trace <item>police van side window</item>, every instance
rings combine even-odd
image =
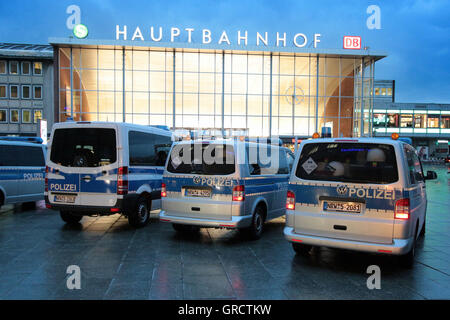
[[[259,145],[255,146],[248,146],[246,147],[248,159],[248,163],[250,175],[266,175],[285,174],[289,174],[289,169],[286,157],[285,151],[278,148],[274,148],[269,146],[264,146]]]
[[[130,166],[164,166],[172,142],[170,137],[135,131],[129,131],[129,160]]]
[[[13,167],[23,167],[27,166],[34,167],[45,167],[45,162],[44,155],[41,147],[21,146],[12,146],[0,145],[0,166]]]
[[[404,151],[406,151],[406,155],[408,167],[409,176],[411,184],[416,184],[424,180],[423,178],[423,174],[419,158],[418,157],[413,150],[412,150],[408,148]]]

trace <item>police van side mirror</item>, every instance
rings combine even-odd
[[[437,175],[435,171],[427,171],[427,176],[426,174],[425,180],[432,180],[437,179]]]

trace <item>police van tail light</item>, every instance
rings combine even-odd
[[[161,190],[161,197],[167,197],[166,184],[164,183],[162,183]]]
[[[232,195],[232,200],[235,201],[244,201],[245,197],[245,189],[243,185],[238,185],[233,188]]]
[[[403,198],[405,199],[400,199],[396,201],[395,206],[395,219],[406,220],[408,220],[410,216],[410,199],[408,198]]]
[[[295,196],[294,192],[290,191],[287,191],[286,209],[290,210],[294,210],[295,208]]]
[[[45,171],[45,179],[44,177],[45,185],[45,192],[48,192],[48,176],[49,168],[50,167],[46,166]]]
[[[120,195],[126,195],[128,192],[128,167],[119,167],[118,169],[117,188],[117,194]]]

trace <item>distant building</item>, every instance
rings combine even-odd
[[[39,119],[46,119],[48,123],[50,129],[54,121],[53,110],[54,92],[53,88],[54,84],[53,77],[53,51],[52,46],[46,45],[36,45],[20,44],[0,43],[0,136],[10,135],[17,136],[36,136],[38,132],[38,123]]]
[[[374,101],[372,126],[373,130],[373,136],[389,136],[396,131],[399,135],[404,137],[408,137],[412,139],[414,145],[424,158],[433,157],[443,157],[449,152],[448,143],[450,139],[450,104],[422,103],[401,103],[395,102],[395,82],[392,80],[374,80]]]

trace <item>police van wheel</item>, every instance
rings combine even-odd
[[[137,228],[142,227],[148,224],[150,217],[148,200],[144,197],[140,197],[137,201],[136,205],[135,210],[128,215],[129,224],[132,226]]]
[[[414,240],[411,248],[409,252],[407,254],[399,256],[401,266],[402,266],[409,269],[413,267],[415,254],[416,247],[417,229],[419,227],[416,227],[416,231],[414,236]]]
[[[310,251],[312,247],[313,246],[297,243],[292,243],[292,246],[296,254],[303,255],[307,255]]]
[[[262,206],[258,206],[255,211],[253,215],[251,226],[245,229],[246,234],[248,235],[250,239],[255,240],[256,240],[260,239],[263,232],[264,226],[264,210]]]
[[[69,224],[76,224],[80,222],[82,218],[82,216],[80,215],[75,215],[68,211],[60,211],[60,215],[63,221]]]
[[[425,236],[426,230],[426,216],[425,214],[424,221],[420,234],[420,236],[423,236],[421,237]]]

